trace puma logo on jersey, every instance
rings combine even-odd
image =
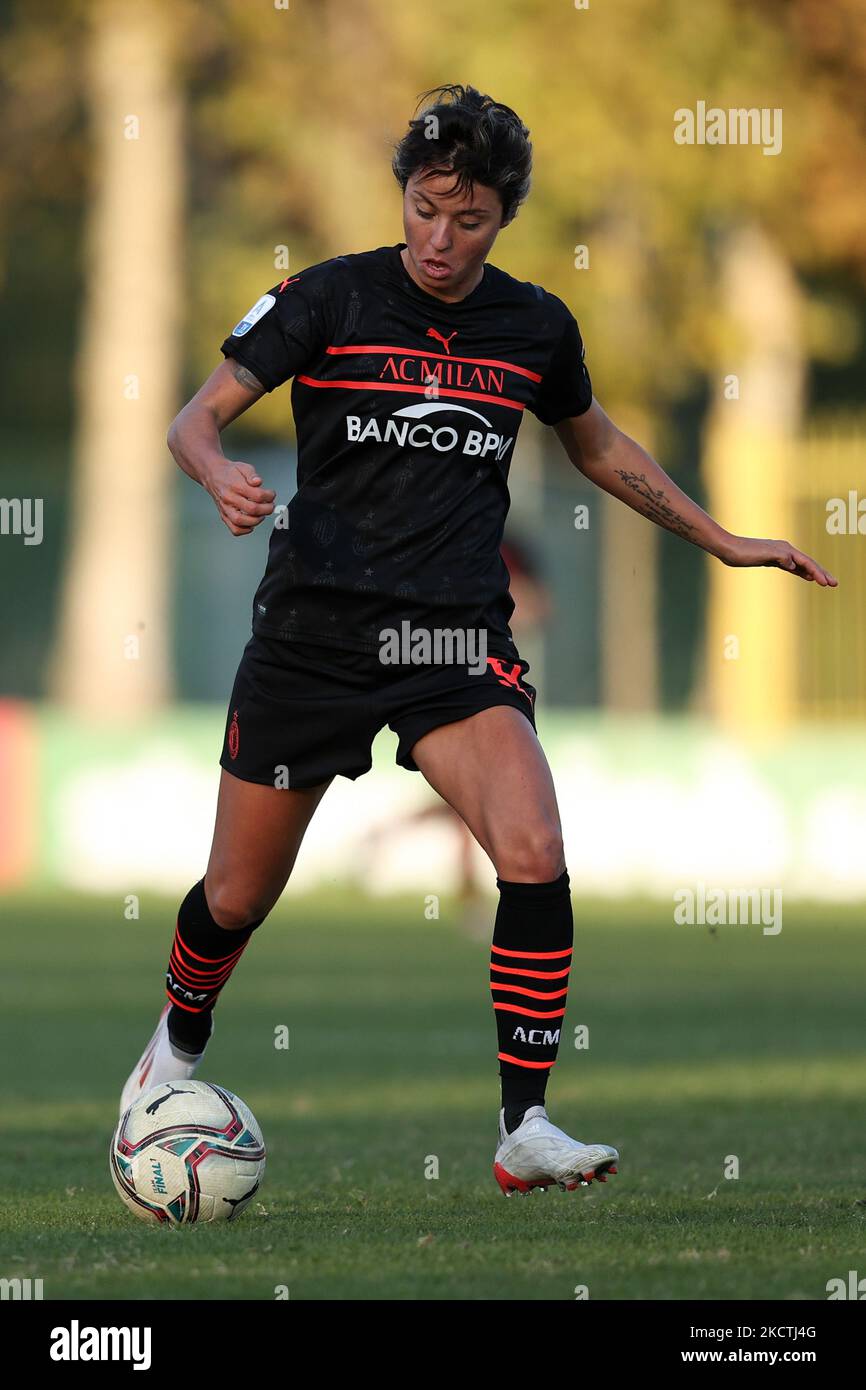
[[[450,355],[450,342],[457,334],[457,330],[452,332],[447,339],[434,328],[428,328],[426,336],[430,336],[441,343],[445,349],[446,354]]]
[[[518,1041],[535,1045],[542,1045],[553,1046],[558,1045],[560,1037],[560,1029],[553,1030],[531,1029],[527,1033],[522,1027],[518,1026],[513,1035],[513,1041]]]

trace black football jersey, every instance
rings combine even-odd
[[[489,653],[514,659],[516,653],[508,624],[514,607],[500,548],[509,503],[508,474],[524,409],[549,425],[589,409],[592,390],[577,322],[563,302],[537,285],[519,281],[488,263],[476,288],[458,303],[445,303],[417,286],[402,264],[401,244],[338,257],[288,276],[262,296],[222,344],[222,352],[249,369],[269,392],[293,377],[291,396],[298,444],[297,493],[275,516],[266,571],[254,598],[253,629],[259,634],[376,652],[385,629],[484,629]]]

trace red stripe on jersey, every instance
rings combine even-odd
[[[295,379],[299,382],[314,387],[390,391],[406,393],[424,397],[429,387],[405,385],[378,381],[322,380],[299,374]],[[438,400],[445,397],[461,400],[467,399],[504,406],[523,412],[524,404],[507,398],[490,396],[486,394],[444,388],[437,385],[435,396],[427,398]]]
[[[405,356],[424,357],[438,360],[499,368],[518,374],[538,383],[542,380],[541,375],[523,367],[496,359],[476,359],[467,357],[430,352],[424,349],[416,349],[375,345],[351,346],[337,346],[333,345],[326,348],[326,353],[332,355],[359,354],[399,354]]]

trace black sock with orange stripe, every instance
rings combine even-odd
[[[496,878],[500,894],[491,950],[491,987],[498,1034],[501,1087],[506,1129],[510,1132],[519,1125],[526,1110],[534,1105],[543,1105],[548,1077],[557,1055],[565,1010],[573,941],[573,917],[568,874],[566,870],[556,881],[545,883],[513,883]]]
[[[175,1047],[194,1054],[202,1051],[210,1035],[212,1027],[211,1013],[219,994],[241,956],[253,931],[264,919],[238,930],[228,930],[216,923],[209,911],[202,879],[189,891],[178,912],[177,925],[166,975],[166,993],[173,1006],[168,1015],[169,1039]]]

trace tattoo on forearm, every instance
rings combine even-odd
[[[231,363],[231,371],[236,381],[246,389],[260,393],[264,392],[264,388],[254,375],[234,359],[229,359]]]
[[[682,518],[667,499],[663,488],[654,490],[643,473],[639,475],[623,469],[615,470],[623,481],[641,500],[639,508],[642,514],[685,539],[694,541],[693,535],[694,525]]]

